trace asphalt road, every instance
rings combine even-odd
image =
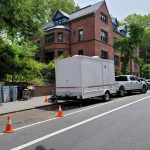
[[[127,96],[122,98],[115,98],[111,101],[106,103],[98,103],[84,107],[76,107],[75,109],[65,110],[65,117],[60,119],[55,117],[41,122],[20,128],[21,127],[16,128],[14,133],[8,134],[0,134],[0,150],[10,150],[8,149],[16,150],[22,149],[33,150],[150,150],[150,91],[145,94],[136,94],[131,96]]]

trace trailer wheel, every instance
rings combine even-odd
[[[123,97],[125,94],[125,90],[123,86],[122,85],[119,89],[118,94],[119,96]]]
[[[104,97],[103,95],[103,100],[107,102],[108,101],[110,100],[110,95],[109,91],[106,91]]]
[[[53,104],[57,104],[58,102],[57,103],[57,99],[53,94],[49,99],[49,101]]]

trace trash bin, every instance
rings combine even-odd
[[[23,90],[28,86],[25,85],[18,85],[17,88],[17,92],[18,90],[17,95],[17,99],[19,99],[17,100],[22,99],[23,94]]]
[[[3,101],[6,102],[10,102],[10,87],[8,86],[3,86],[2,89],[3,97]]]
[[[11,101],[16,101],[17,99],[17,92],[18,94],[17,86],[10,86],[10,97]]]
[[[4,102],[3,101],[2,94],[2,86],[0,86],[0,103]]]

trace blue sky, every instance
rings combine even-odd
[[[117,20],[123,20],[124,18],[130,14],[136,13],[137,14],[146,15],[150,14],[150,0],[105,0],[110,14],[115,17],[119,19]],[[75,1],[81,8],[87,6],[87,5],[91,5],[100,1],[102,0],[75,0]]]

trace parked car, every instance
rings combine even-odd
[[[147,85],[147,91],[149,89],[148,85],[148,81],[144,78],[140,77],[139,80],[143,82]]]
[[[150,79],[147,79],[146,82],[148,89],[150,89]]]
[[[116,76],[116,83],[118,83],[117,87],[117,91],[118,95],[123,96],[125,95],[125,92],[131,93],[133,91],[140,91],[142,93],[146,93],[147,89],[147,85],[146,85],[145,81],[142,81],[138,79],[139,78],[133,75],[123,75],[121,76]]]

